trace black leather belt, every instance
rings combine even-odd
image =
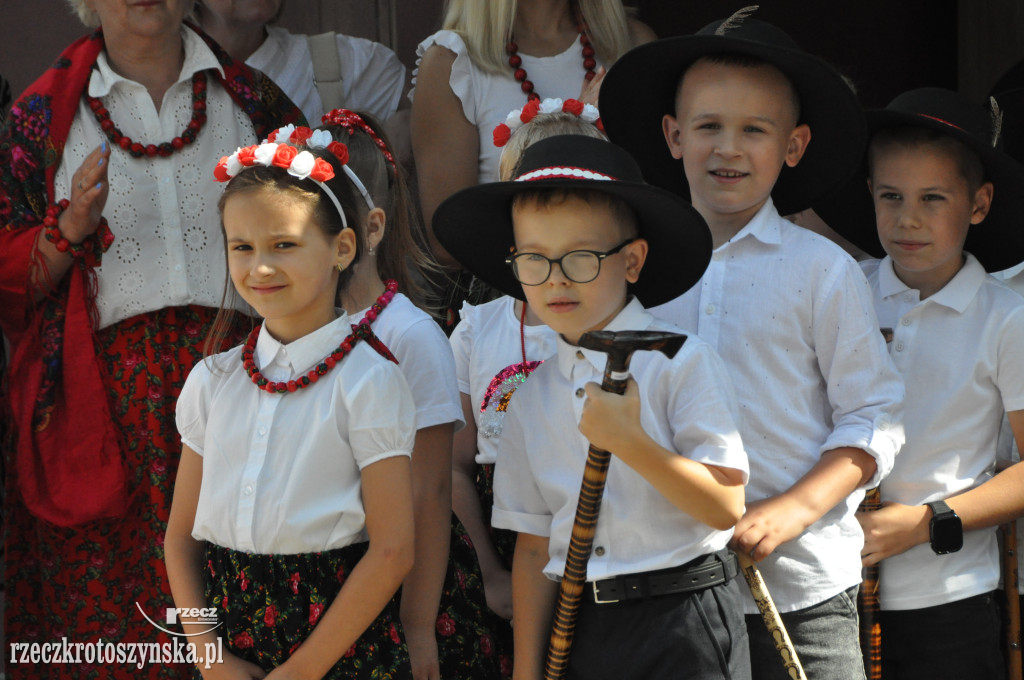
[[[683,566],[650,572],[622,575],[612,578],[590,582],[592,600],[598,604],[607,604],[627,600],[634,600],[676,594],[699,591],[728,582],[740,572],[735,554],[727,551],[721,551],[698,559]]]

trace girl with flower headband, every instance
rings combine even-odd
[[[225,299],[237,294],[263,319],[243,346],[209,357],[192,369],[177,404],[177,424],[184,445],[165,542],[168,577],[177,607],[215,609],[217,625],[182,616],[182,623],[195,643],[212,643],[223,637],[224,662],[203,670],[204,678],[283,676],[342,678],[409,677],[410,667],[394,596],[413,561],[413,516],[409,458],[413,443],[414,404],[401,372],[370,329],[377,315],[395,298],[395,286],[389,282],[362,318],[335,308],[340,288],[352,278],[352,267],[365,253],[357,228],[374,203],[360,178],[347,164],[348,150],[324,132],[288,126],[273,133],[266,143],[241,149],[220,161],[213,175],[228,184],[220,203],[231,288],[225,285]],[[218,329],[229,326],[232,305],[222,303]]]
[[[374,332],[395,355],[414,397],[417,430],[412,458],[416,556],[413,569],[401,590],[401,616],[415,678],[482,679],[498,677],[497,658],[489,631],[481,626],[487,611],[478,565],[464,529],[451,512],[451,457],[453,432],[464,424],[455,377],[454,357],[444,334],[430,316],[399,292],[374,324]],[[370,116],[339,108],[323,116],[323,128],[349,147],[350,165],[364,181],[375,207],[363,222],[362,245],[364,254],[340,295],[345,309],[360,310],[369,306],[382,289],[382,279],[394,278],[422,304],[422,292],[412,285],[428,267],[424,250],[413,243],[407,194],[401,173],[379,124]],[[410,263],[420,271],[410,276]]]
[[[509,296],[478,305],[462,303],[461,320],[449,338],[455,355],[456,373],[466,427],[455,435],[452,472],[453,509],[470,534],[480,563],[489,610],[487,624],[496,640],[504,677],[511,677],[512,644],[511,617],[511,565],[515,542],[515,532],[491,528],[490,520],[493,501],[492,480],[503,419],[515,392],[541,363],[555,352],[555,334],[524,303]],[[502,148],[500,162],[502,182],[513,178],[524,151],[534,143],[552,136],[571,134],[607,139],[597,124],[600,119],[596,108],[573,100],[545,99],[510,112],[493,133],[495,146]]]

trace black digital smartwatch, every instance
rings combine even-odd
[[[959,551],[963,545],[963,532],[961,518],[942,500],[925,503],[933,512],[929,529],[931,547],[934,553],[938,555],[948,554]]]

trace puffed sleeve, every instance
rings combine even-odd
[[[423,56],[431,46],[436,45],[449,50],[455,54],[456,58],[452,66],[449,82],[452,91],[460,100],[467,120],[475,124],[476,118],[476,104],[471,94],[474,90],[472,61],[464,41],[458,34],[452,31],[442,30],[429,37],[418,45],[416,53],[417,59],[412,79],[413,87],[409,94],[410,101],[414,98],[416,79],[420,62]]]
[[[441,424],[454,423],[457,431],[465,425],[456,379],[456,371],[452,348],[440,327],[430,318],[425,316],[411,324],[404,331],[393,343],[390,349],[399,359],[399,365],[411,391],[416,408],[416,428],[421,429]]]
[[[412,394],[398,366],[378,355],[364,343],[359,343],[343,365],[346,369],[342,399],[348,415],[343,421],[348,430],[340,434],[347,437],[357,465],[361,470],[372,463],[394,456],[410,456],[414,444],[416,415]]]
[[[202,456],[213,391],[212,386],[213,374],[209,364],[215,359],[211,357],[196,364],[187,377],[176,403],[176,425],[183,444]]]

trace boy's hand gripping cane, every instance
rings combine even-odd
[[[783,664],[791,680],[808,680],[784,624],[757,566],[747,554],[740,552],[736,552],[741,571],[747,582],[754,600],[761,614],[763,620],[781,656]]]
[[[559,590],[544,676],[545,680],[559,680],[564,677],[567,668],[577,615],[586,579],[586,574],[611,455],[610,453],[590,445],[570,540],[564,573]],[[581,347],[607,353],[608,357],[602,385],[602,390],[624,394],[629,376],[628,369],[632,353],[637,350],[660,351],[672,359],[686,340],[686,335],[653,331],[592,331],[584,334],[578,342]]]

